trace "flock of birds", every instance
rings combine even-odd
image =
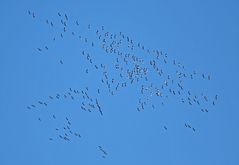
[[[87,86],[86,88],[81,90],[69,88],[70,89],[62,93],[58,93],[54,95],[48,96],[49,97],[45,100],[40,100],[36,103],[38,104],[32,104],[28,106],[27,105],[27,109],[35,109],[39,106],[44,106],[46,107],[55,100],[69,99],[73,101],[75,100],[81,102],[81,109],[85,111],[91,112],[95,110],[99,112],[102,116],[103,114],[103,113],[101,109],[101,106],[97,98],[92,98],[89,93],[89,89]],[[79,98],[80,96],[80,100]]]
[[[55,34],[52,38],[53,43],[57,40],[64,40],[65,36],[70,36],[75,39],[83,45],[80,55],[85,61],[87,65],[84,72],[88,75],[90,71],[96,72],[99,77],[100,81],[110,96],[113,96],[125,88],[129,87],[133,87],[137,88],[139,96],[137,105],[135,109],[140,112],[149,109],[158,109],[159,106],[164,106],[168,99],[172,98],[176,101],[193,107],[204,113],[208,113],[210,106],[215,106],[219,95],[209,96],[203,93],[197,94],[187,87],[184,82],[199,79],[206,81],[211,81],[211,75],[194,71],[188,71],[186,67],[175,59],[171,59],[167,54],[160,50],[147,48],[143,43],[134,41],[132,38],[122,32],[117,33],[113,33],[106,31],[104,25],[98,28],[94,27],[90,24],[86,26],[81,25],[79,21],[70,19],[67,15],[59,12],[56,14],[58,21],[52,21],[48,19],[41,22],[54,30]],[[98,98],[91,97],[89,93],[89,86],[81,89],[75,89],[69,88],[67,91],[50,96],[47,99],[38,101],[37,103],[28,105],[26,109],[35,109],[41,106],[46,107],[55,100],[69,99],[81,103],[81,110],[89,112],[97,112],[103,117],[103,110]],[[71,135],[81,139],[80,133],[71,130],[71,122],[66,117],[66,125],[63,127],[64,133],[58,134],[58,138],[66,141],[70,141]],[[43,53],[52,49],[47,45],[36,47],[36,49],[39,53]],[[102,154],[104,159],[109,154],[100,146],[97,147]],[[28,15],[37,21],[38,17],[33,11],[28,11]],[[197,129],[185,122],[185,127],[191,129],[194,133]],[[96,49],[101,49],[101,55],[93,54]],[[65,62],[62,57],[58,63],[63,66]],[[96,92],[99,98],[102,89],[98,88]],[[105,58],[110,59],[110,65],[104,62]],[[84,26],[86,29],[87,33],[81,33]],[[167,126],[163,126],[164,130],[168,130]],[[56,131],[59,132],[60,128],[56,128]],[[53,115],[54,121],[57,116]],[[43,121],[40,117],[38,121]],[[54,140],[52,137],[48,140]],[[157,98],[156,102],[153,100]]]

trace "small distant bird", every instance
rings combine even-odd
[[[213,100],[213,105],[215,105],[215,102]]]
[[[65,19],[68,20],[68,18],[66,14],[65,15]]]
[[[76,25],[79,26],[78,20],[77,22],[76,20]]]
[[[64,140],[69,141],[70,141],[70,139],[66,137],[64,137]]]
[[[209,74],[208,76],[208,80],[212,79],[211,78]]]
[[[68,121],[68,124],[71,125],[71,123],[72,122]]]

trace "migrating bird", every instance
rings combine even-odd
[[[105,156],[109,154],[100,146],[98,146],[99,149],[104,155]]]
[[[68,18],[66,14],[65,15],[65,19],[68,20]]]
[[[77,22],[76,20],[76,25],[79,26],[78,20]]]
[[[208,76],[208,80],[212,79],[211,78],[209,74]]]

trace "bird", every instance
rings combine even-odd
[[[68,18],[66,14],[65,15],[65,19],[68,20]]]
[[[108,155],[108,153],[104,150],[102,146],[98,146],[99,150],[105,155]]]
[[[77,22],[76,20],[76,25],[79,26],[78,20]]]
[[[70,141],[70,139],[66,137],[64,137],[65,142],[66,141]]]

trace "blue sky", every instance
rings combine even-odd
[[[145,1],[128,0],[112,1],[107,0],[97,1],[90,0],[48,1],[11,0],[1,1],[0,10],[0,43],[1,47],[0,74],[0,164],[6,165],[21,164],[83,164],[87,165],[96,164],[137,164],[141,165],[150,164],[163,164],[167,165],[180,164],[185,165],[238,164],[239,143],[237,99],[239,95],[239,80],[238,76],[239,64],[238,48],[239,38],[239,4],[236,0],[178,1],[149,0]],[[140,85],[136,84],[123,89],[113,96],[107,92],[107,87],[100,83],[102,74],[96,71],[81,54],[84,49],[91,54],[93,59],[104,63],[109,67],[110,77],[116,74],[111,70],[114,57],[107,54],[99,48],[91,48],[69,34],[62,39],[59,35],[60,28],[57,12],[68,14],[71,30],[86,36],[92,41],[95,35],[87,29],[89,23],[94,30],[104,25],[105,30],[115,34],[121,32],[150,49],[157,49],[167,53],[169,59],[175,59],[184,65],[188,73],[195,70],[199,74],[203,73],[211,75],[211,80],[207,81],[200,78],[185,81],[185,87],[198,94],[204,93],[211,98],[218,94],[218,99],[215,106],[206,105],[210,113],[202,113],[197,107],[183,104],[175,97],[170,97],[163,107],[159,98],[153,98],[155,109],[149,107],[139,113],[136,108],[140,94]],[[48,96],[59,94],[63,97],[63,93],[69,92],[69,88],[80,90],[89,88],[90,97],[98,99],[104,114],[102,117],[99,112],[85,112],[80,109],[80,97],[76,96],[74,101],[67,99],[55,99],[51,101]],[[66,116],[71,122],[71,128],[76,132],[80,132],[81,138],[73,137],[69,143],[59,138],[55,128],[63,128],[66,123]],[[101,145],[108,153],[107,158],[102,158],[102,153],[97,146]],[[195,127],[196,132],[185,128],[184,123],[189,123]],[[175,72],[173,67],[166,67],[162,63],[162,67],[170,73]],[[47,107],[37,105],[39,100],[47,101]],[[149,79],[155,84],[162,82],[153,76]],[[46,24],[46,20],[54,22],[54,29]],[[35,19],[28,15],[28,10],[35,13]],[[79,27],[73,25],[75,20],[79,20]],[[37,108],[25,108],[33,103]],[[146,59],[150,57],[135,52]],[[40,52],[36,48],[40,48],[44,51]],[[96,91],[100,88],[100,96]],[[45,50],[46,45],[50,50]],[[85,73],[88,68],[89,74]]]

